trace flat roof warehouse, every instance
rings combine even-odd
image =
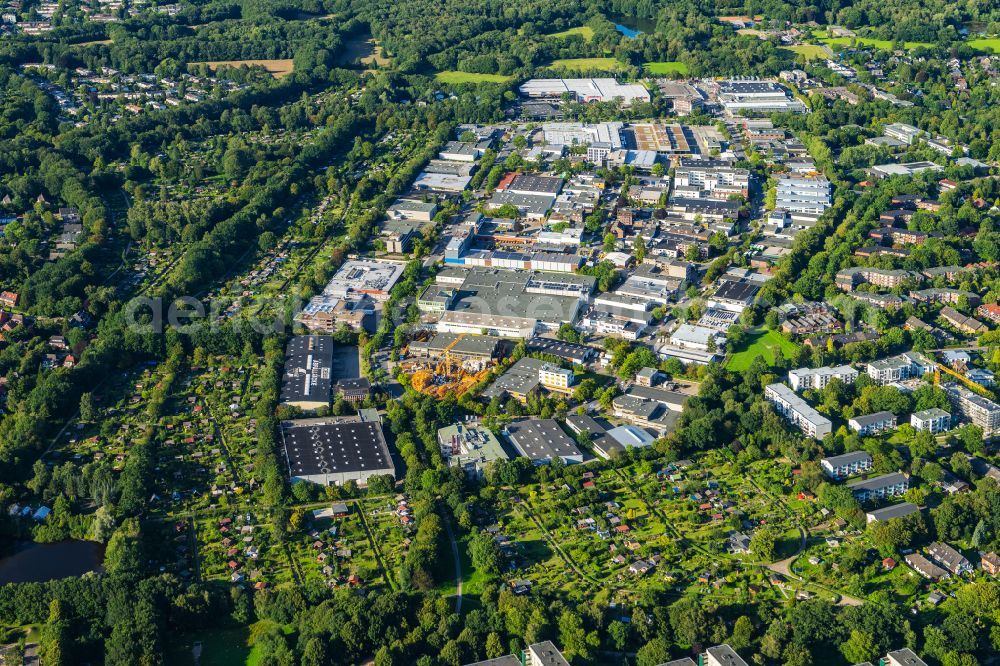
[[[372,475],[395,474],[394,467],[377,412],[373,410],[363,410],[359,416],[345,417],[331,417],[282,422],[282,435],[290,477],[293,481],[300,480],[326,485],[342,485],[350,480],[364,486]]]
[[[305,409],[314,409],[329,403],[332,387],[333,339],[325,336],[297,336],[290,339],[286,349],[286,355],[280,399],[281,404],[295,406]]]

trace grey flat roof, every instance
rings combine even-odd
[[[565,433],[556,420],[552,419],[526,419],[508,424],[505,429],[508,437],[522,455],[534,461],[550,459],[557,457],[582,457],[582,453],[570,437]]]
[[[888,653],[888,657],[896,662],[905,666],[928,666],[925,662],[916,655],[913,651],[908,648],[902,648]]]
[[[562,187],[563,180],[559,177],[553,176],[543,176],[528,174],[520,174],[513,179],[506,189],[507,191],[551,195],[558,194]]]
[[[600,350],[592,346],[562,341],[557,339],[544,337],[534,337],[527,341],[527,349],[530,351],[535,351],[553,355],[566,360],[584,359],[599,354]]]
[[[627,393],[629,395],[654,401],[679,411],[691,396],[673,391],[662,388],[641,386],[633,384],[629,389]]]
[[[328,336],[295,336],[290,339],[286,348],[285,360],[280,399],[281,403],[287,403],[304,401],[313,402],[329,401],[331,397],[333,354],[333,339]]]
[[[508,655],[500,657],[472,663],[464,666],[523,666],[520,657],[513,655]]]
[[[721,283],[712,298],[720,300],[724,299],[747,303],[751,302],[756,294],[760,289],[760,285],[752,282],[746,282],[725,280]]]
[[[706,652],[721,665],[726,666],[748,666],[746,662],[727,644],[707,648]]]
[[[282,422],[282,434],[288,457],[290,475],[294,477],[328,473],[333,474],[361,472],[393,471],[393,464],[379,421],[363,421],[358,417],[322,418]]]
[[[920,420],[925,420],[946,417],[950,417],[950,412],[935,407],[913,413],[913,416]]]

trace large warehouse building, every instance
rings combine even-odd
[[[351,480],[364,487],[369,478],[376,475],[390,475],[395,477],[395,470],[377,411],[373,410],[361,410],[360,416],[306,419],[282,422],[281,432],[291,481],[304,481],[325,485],[342,485]]]
[[[625,106],[637,101],[648,102],[652,99],[649,92],[642,84],[622,84],[612,78],[584,79],[532,79],[527,81],[518,88],[524,97],[550,99],[559,98],[565,93],[570,93],[576,101],[583,102],[601,101],[605,102],[620,98]]]
[[[313,411],[330,404],[332,386],[333,340],[330,336],[298,336],[291,338],[287,346],[280,398],[280,405],[295,407],[308,411]]]

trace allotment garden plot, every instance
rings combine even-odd
[[[740,590],[765,591],[767,576],[750,555],[730,553],[729,535],[736,532],[748,533],[768,525],[790,541],[799,532],[781,506],[759,490],[738,470],[721,456],[698,463],[670,464],[657,471],[639,464],[622,469],[585,472],[575,485],[560,482],[523,488],[501,514],[495,532],[519,577],[562,587],[578,582],[596,587],[609,585],[623,590],[648,588],[683,590],[694,587],[721,594],[737,594]]]

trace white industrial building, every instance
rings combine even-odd
[[[570,93],[576,101],[585,103],[594,101],[605,102],[621,99],[622,103],[627,106],[635,102],[648,102],[652,99],[649,92],[642,84],[623,84],[611,78],[583,79],[530,79],[519,87],[521,95],[530,98],[561,98],[563,94]]]

